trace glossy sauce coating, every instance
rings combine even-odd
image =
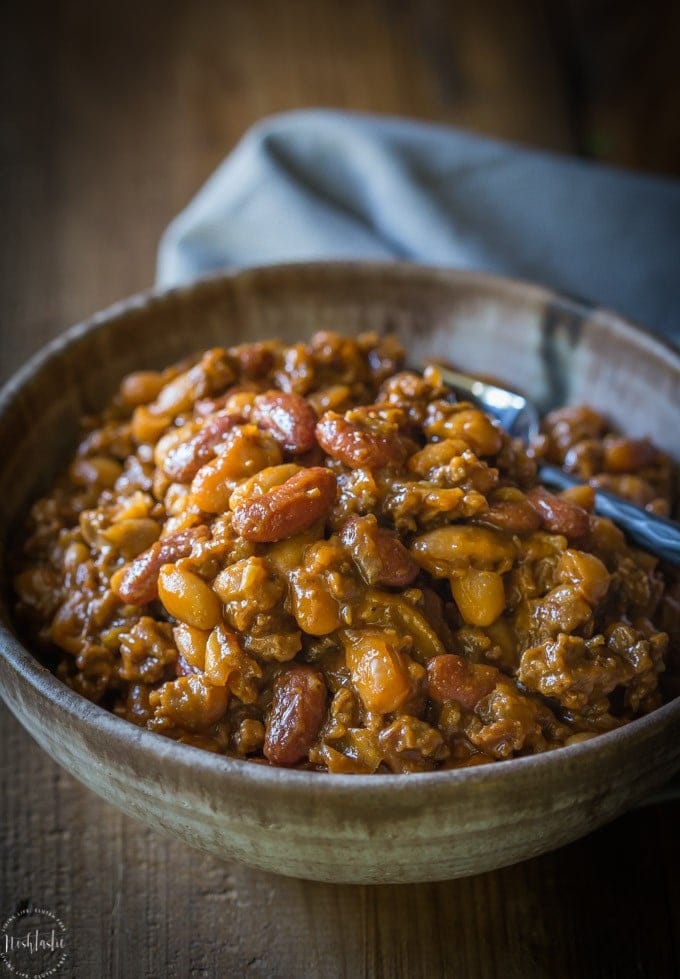
[[[592,514],[593,492],[586,486],[557,496],[536,483],[537,460],[546,457],[594,483],[616,489],[658,513],[673,511],[674,473],[667,458],[646,440],[624,439],[590,408],[572,406],[551,414],[533,447],[512,440],[476,407],[455,401],[432,367],[422,377],[403,370],[403,352],[393,339],[369,334],[354,338],[319,332],[306,343],[267,342],[211,351],[164,371],[129,374],[105,412],[90,421],[74,458],[52,493],[33,505],[15,580],[18,614],[34,642],[58,656],[57,674],[73,688],[138,725],[204,749],[270,764],[349,773],[408,772],[474,765],[549,750],[619,726],[663,703],[662,676],[677,650],[678,587],[648,554],[629,547],[618,528]]]

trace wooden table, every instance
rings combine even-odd
[[[115,299],[152,283],[158,234],[254,120],[275,110],[321,104],[434,118],[504,137],[673,173],[679,170],[678,80],[673,43],[678,8],[660,3],[641,20],[640,5],[595,3],[405,2],[398,0],[258,0],[231,2],[144,0],[132,5],[14,3],[5,8],[0,65],[5,93],[0,210],[4,217],[0,286],[0,372],[4,377],[49,337]],[[195,853],[107,807],[52,763],[3,709],[0,717],[2,845],[0,919],[31,900],[55,911],[65,923],[71,942],[70,972],[78,977],[313,976],[666,977],[679,970],[680,902],[677,803],[651,804],[558,853],[469,880],[405,887],[340,887],[282,879]]]

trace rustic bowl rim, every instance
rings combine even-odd
[[[217,754],[175,741],[136,725],[85,699],[52,674],[5,624],[0,621],[0,651],[14,671],[36,691],[95,734],[104,734],[143,753],[151,753],[164,763],[170,758],[181,769],[206,775],[242,778],[262,788],[285,785],[294,790],[313,790],[314,794],[401,793],[409,785],[432,791],[524,779],[544,770],[545,765],[555,769],[586,765],[588,759],[610,749],[624,750],[646,736],[653,736],[680,712],[680,697],[619,728],[599,734],[591,739],[538,754],[465,768],[412,773],[405,776],[390,774],[328,774],[323,772],[275,767]],[[303,261],[232,268],[215,271],[178,286],[144,290],[112,304],[61,333],[30,357],[0,388],[0,418],[18,396],[26,382],[90,333],[107,328],[111,323],[133,311],[143,311],[206,288],[214,287],[224,280],[249,279],[279,274],[284,278],[294,272],[357,274],[381,274],[403,279],[425,277],[439,281],[472,284],[501,297],[517,295],[575,313],[597,324],[615,321],[616,327],[672,361],[680,374],[680,347],[615,311],[532,282],[475,271],[399,261],[336,261]]]

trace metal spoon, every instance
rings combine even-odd
[[[475,402],[499,422],[507,433],[527,441],[539,434],[540,426],[538,410],[530,400],[517,393],[437,364],[444,383],[458,393]],[[650,513],[608,491],[596,488],[595,512],[612,520],[639,546],[671,564],[680,566],[680,525]],[[558,467],[546,464],[539,467],[538,476],[542,484],[560,489],[583,485],[582,481],[566,473]]]

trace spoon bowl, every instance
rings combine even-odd
[[[528,442],[540,433],[539,411],[530,399],[518,393],[444,366],[437,365],[443,380],[451,389],[478,404],[483,410],[496,419],[508,434]],[[680,566],[680,525],[674,522],[646,511],[632,503],[598,487],[595,498],[595,512],[612,520],[633,542],[673,566]],[[582,481],[553,465],[544,464],[539,467],[538,477],[543,484],[560,490],[582,485]]]

